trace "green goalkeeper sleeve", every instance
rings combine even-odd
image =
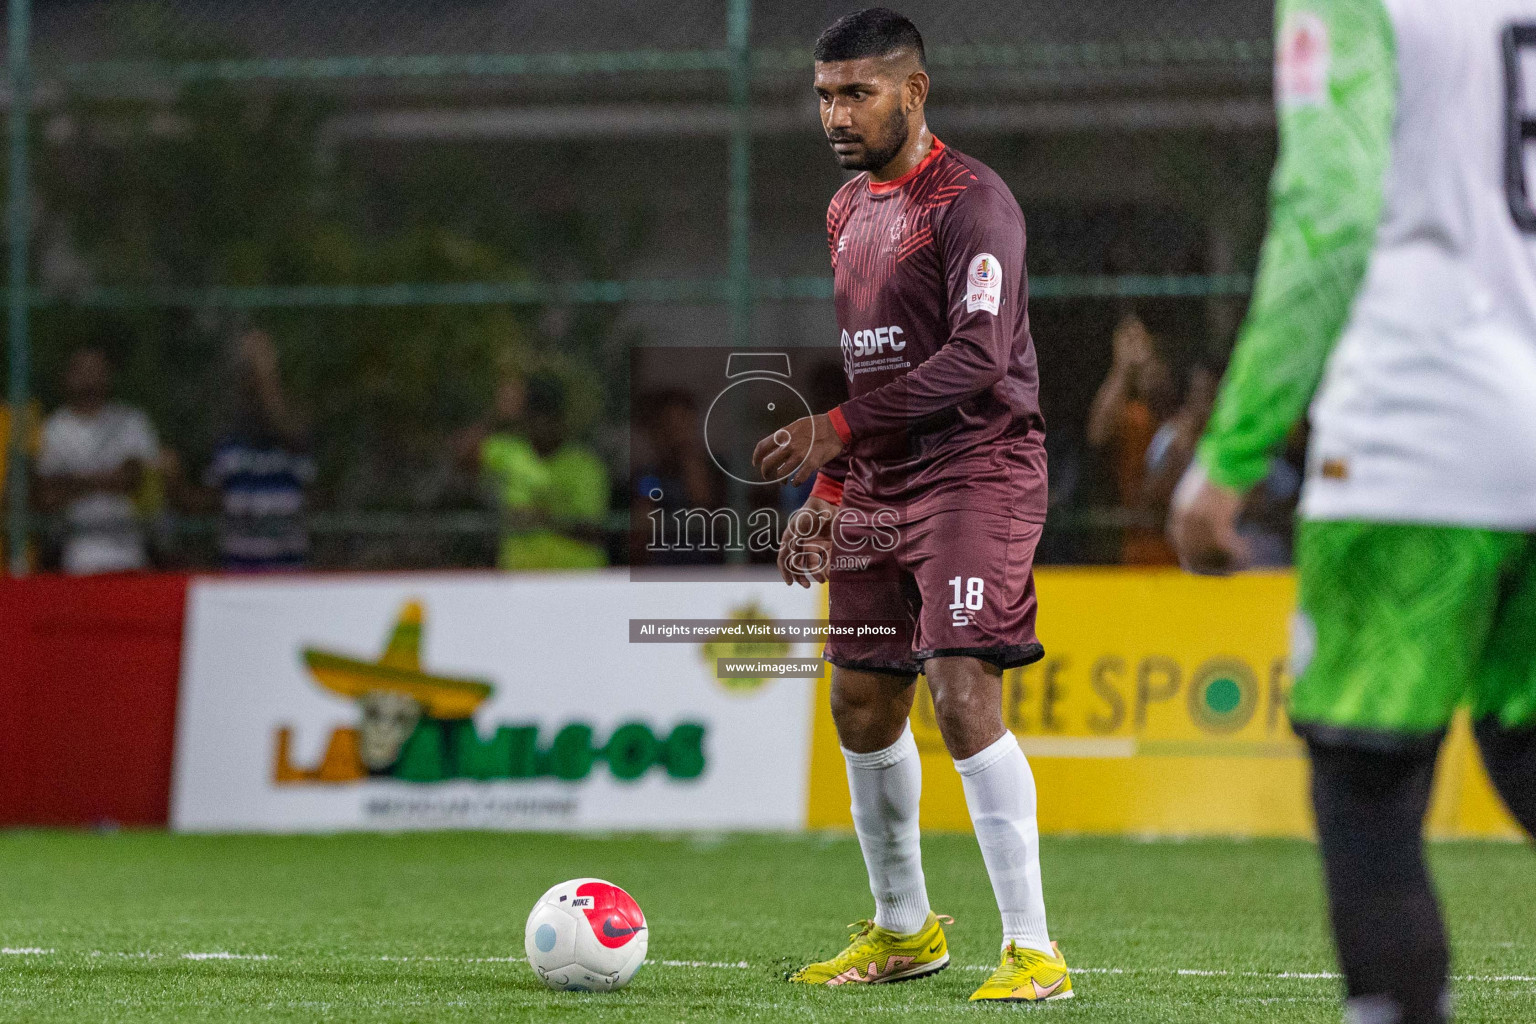
[[[1281,0],[1277,6],[1276,94],[1280,129],[1280,151],[1270,188],[1270,219],[1250,308],[1212,417],[1198,449],[1198,459],[1212,481],[1241,491],[1259,482],[1316,390],[1327,360],[1344,327],[1366,270],[1382,210],[1396,103],[1397,79],[1392,25],[1381,0]]]

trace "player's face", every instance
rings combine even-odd
[[[877,171],[891,162],[900,152],[910,136],[909,109],[912,99],[911,76],[906,63],[878,57],[816,63],[814,86],[819,98],[822,124],[837,160],[843,169]]]

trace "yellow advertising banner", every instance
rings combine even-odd
[[[1287,625],[1295,598],[1290,574],[1251,574],[1224,580],[1195,578],[1174,570],[1062,569],[1038,571],[1039,633],[1047,651],[1043,662],[1004,673],[1004,717],[1028,755],[1037,781],[1041,832],[1170,835],[1306,836],[1311,832],[1304,748],[1288,726]],[[1442,754],[1429,831],[1436,836],[1518,836],[1487,781],[1465,723],[1459,722]],[[911,722],[923,760],[922,824],[927,830],[970,830],[959,776],[939,736],[927,687],[921,680]],[[851,827],[845,769],[827,703],[831,681],[823,676],[816,701],[807,817],[810,827]]]

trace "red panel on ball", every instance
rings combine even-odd
[[[582,909],[598,941],[606,948],[618,948],[630,942],[637,933],[646,927],[644,916],[635,900],[621,888],[604,882],[585,882],[577,889],[577,897],[592,897],[592,906]]]

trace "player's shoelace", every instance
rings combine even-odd
[[[1038,950],[1019,948],[1015,942],[1010,940],[1004,951],[1003,963],[1022,969],[1027,969],[1039,963],[1047,963],[1052,962],[1054,958]]]
[[[873,931],[876,926],[874,919],[862,919],[845,925],[850,931],[849,942],[853,943],[865,937]],[[954,918],[945,914],[935,914],[937,921],[942,924],[949,925],[954,925]]]

